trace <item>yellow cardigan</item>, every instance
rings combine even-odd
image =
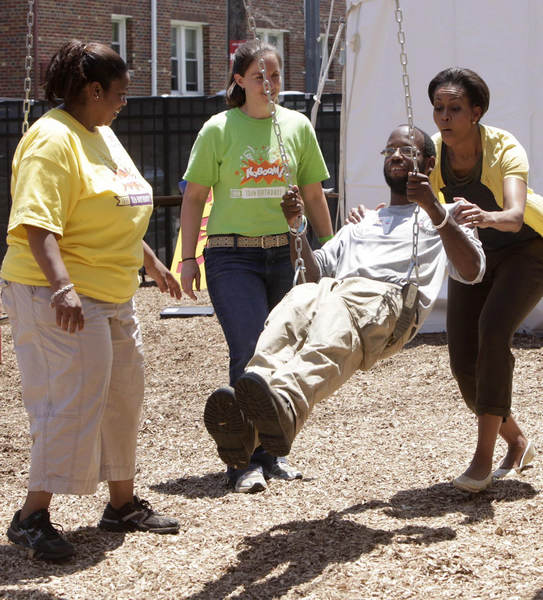
[[[481,181],[492,193],[498,206],[503,209],[503,180],[507,177],[516,177],[528,182],[528,159],[523,148],[513,135],[504,130],[489,126],[479,124],[483,153]],[[543,197],[537,194],[528,188],[527,200],[525,209],[524,222],[541,235],[543,235]],[[444,203],[445,199],[441,189],[445,186],[441,172],[441,162],[442,140],[440,132],[431,136],[436,146],[436,165],[429,177],[433,189],[440,202]]]

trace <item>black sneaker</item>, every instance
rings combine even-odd
[[[27,548],[31,557],[38,559],[53,561],[64,560],[74,555],[75,550],[72,544],[68,542],[60,532],[51,524],[49,512],[45,509],[41,509],[36,511],[23,520],[20,520],[20,510],[15,513],[10,526],[7,532],[8,539],[15,544]]]
[[[217,446],[218,453],[222,461],[230,467],[238,469],[246,469],[250,462],[250,458],[257,442],[256,433],[252,423],[245,418],[237,403],[233,387],[223,387],[214,391],[207,399],[204,412],[204,423],[208,432],[213,438]]]
[[[141,531],[147,531],[155,533],[166,534],[170,533],[175,534],[179,532],[179,524],[177,520],[154,512],[149,503],[134,496],[132,503],[127,503],[118,510],[115,509],[108,503],[98,526],[103,529],[118,532]]]
[[[296,415],[292,403],[273,389],[265,379],[257,373],[246,371],[238,379],[235,385],[235,394],[238,405],[245,417],[252,422],[254,427],[258,432],[259,439],[262,446],[270,455],[283,457],[290,453],[292,443],[296,435]]]

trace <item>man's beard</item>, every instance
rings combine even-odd
[[[384,177],[386,182],[390,188],[393,193],[405,195],[406,193],[406,188],[408,180],[408,176],[394,177],[388,174],[385,167],[383,169]]]

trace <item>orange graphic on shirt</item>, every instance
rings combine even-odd
[[[241,186],[250,182],[257,183],[264,181],[268,184],[271,184],[275,181],[285,182],[284,174],[285,170],[280,160],[278,160],[271,162],[264,160],[259,163],[251,159],[246,161],[246,166],[242,166],[244,176],[241,182]]]

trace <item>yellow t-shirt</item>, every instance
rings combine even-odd
[[[152,211],[152,189],[138,171],[122,145],[109,127],[98,127],[92,132],[62,109],[52,109],[37,121],[19,143],[13,161],[11,191],[13,201],[8,228],[8,248],[0,274],[4,279],[28,285],[45,286],[50,285],[31,252],[24,225],[31,225],[53,232],[57,237],[62,258],[77,292],[105,302],[123,303],[130,299],[139,285],[138,272],[143,262],[143,239]]]

